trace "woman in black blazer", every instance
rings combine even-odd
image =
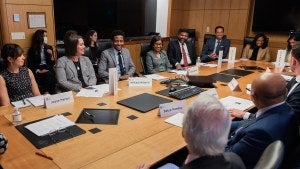
[[[28,52],[27,65],[32,71],[33,72],[39,86],[42,93],[46,93],[55,94],[55,88],[56,80],[53,66],[54,66],[55,62],[53,54],[53,48],[49,45],[47,45],[47,32],[44,30],[37,30],[34,34],[32,40],[32,44]]]

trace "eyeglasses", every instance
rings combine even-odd
[[[48,135],[50,138],[53,144],[54,144],[61,141],[65,140],[67,138],[73,138],[74,136],[71,132],[69,128],[58,128],[60,129],[56,130],[49,131]]]

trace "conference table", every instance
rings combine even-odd
[[[158,108],[145,113],[141,113],[137,111],[116,103],[117,101],[143,93],[148,93],[170,99],[169,97],[159,95],[154,92],[167,88],[158,81],[153,80],[152,87],[129,87],[127,80],[118,82],[118,92],[114,95],[107,94],[100,98],[77,97],[74,92],[74,103],[67,104],[50,108],[37,107],[31,106],[20,109],[22,116],[22,123],[25,123],[67,112],[72,114],[66,117],[72,121],[76,121],[83,108],[110,109],[120,109],[119,119],[117,125],[92,124],[75,124],[87,132],[86,133],[58,143],[39,149],[35,148],[12,124],[11,114],[13,110],[13,106],[6,106],[0,107],[0,132],[4,133],[10,142],[7,151],[1,157],[1,164],[5,169],[30,168],[61,168],[65,169],[72,168],[86,168],[84,169],[95,168],[111,169],[118,168],[133,168],[142,163],[153,164],[182,148],[186,145],[181,134],[181,128],[164,122],[165,118],[158,117]],[[233,96],[248,99],[251,97],[246,93],[246,85],[252,82],[253,78],[263,71],[252,70],[253,73],[237,79],[237,80],[242,91],[232,91],[227,85],[227,83],[217,81],[215,84],[217,92],[220,98],[228,96]],[[199,75],[208,75],[229,69],[242,69],[238,66],[244,65],[251,66],[258,66],[265,69],[268,67],[273,71],[275,67],[270,63],[266,62],[244,61],[240,61],[232,64],[223,63],[221,68],[200,66]],[[38,150],[53,158],[52,160],[35,155]],[[166,72],[159,73],[159,74],[173,79],[176,75]],[[94,134],[88,131],[94,128],[99,128],[100,132]],[[186,99],[187,106],[196,96]],[[132,120],[128,117],[132,115],[138,117]],[[98,103],[106,103],[100,107]],[[171,100],[176,101],[176,99]]]

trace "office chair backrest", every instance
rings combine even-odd
[[[254,37],[247,36],[244,38],[244,42],[243,47],[244,47],[248,44],[252,45],[250,44],[253,42],[254,38]],[[268,44],[269,39],[267,36],[266,43]]]
[[[58,44],[56,45],[57,59],[63,56],[65,56],[65,45],[63,44]]]
[[[201,48],[203,48],[209,38],[215,37],[215,34],[204,34],[204,36],[203,47]]]
[[[283,159],[284,151],[284,145],[281,140],[277,140],[270,144],[264,151],[254,169],[275,169],[279,168]]]
[[[101,52],[112,47],[112,41],[110,40],[106,40],[108,41],[97,41],[97,44],[99,48],[101,54]]]
[[[141,51],[140,55],[141,63],[143,70],[143,74],[147,74],[146,58],[146,56],[147,52],[151,50],[152,49],[149,43],[141,43]]]

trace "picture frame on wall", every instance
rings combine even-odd
[[[32,29],[33,28],[46,28],[46,16],[45,12],[27,12],[28,27]]]

